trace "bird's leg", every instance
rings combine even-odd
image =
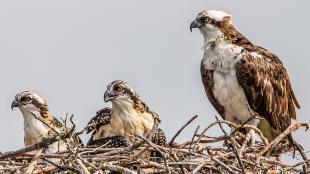
[[[248,145],[246,144],[250,143],[250,146],[254,146],[256,139],[256,135],[255,130],[251,129],[249,129],[241,148],[243,149]],[[257,124],[258,126],[260,120],[258,119],[254,119],[248,122],[250,123],[247,124],[257,127]]]

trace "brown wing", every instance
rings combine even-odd
[[[113,140],[114,141],[108,143],[108,146],[112,146],[117,142],[115,138],[113,139],[113,137],[109,137],[97,140],[93,140],[94,135],[96,134],[99,128],[103,125],[109,124],[111,119],[111,108],[104,108],[96,112],[96,114],[88,123],[85,129],[87,134],[93,131],[93,132],[88,142],[87,143],[88,147],[90,145],[100,144],[102,145],[106,143],[111,140]]]
[[[296,114],[295,107],[300,107],[296,99],[291,86],[288,75],[280,60],[273,54],[269,52],[263,48],[251,45],[246,45],[248,46],[244,46],[246,52],[242,54],[242,58],[236,65],[236,73],[238,81],[244,90],[250,107],[260,115],[265,117],[271,125],[275,129],[283,131],[291,124],[291,119],[296,119]],[[249,52],[254,52],[262,56],[261,58],[253,57]]]
[[[157,128],[154,133],[152,137],[152,142],[155,144],[165,147],[167,146],[166,138],[165,134],[162,129],[158,128]],[[156,151],[151,151],[151,152],[150,156],[153,157],[162,157],[160,153]]]
[[[95,130],[95,132],[98,130],[101,125],[109,124],[110,123],[111,115],[111,108],[104,108],[96,112],[96,114],[88,123],[86,127],[86,132],[87,134],[94,130]]]
[[[202,80],[206,94],[209,100],[213,106],[221,116],[225,119],[224,116],[224,108],[218,101],[215,97],[213,92],[214,84],[213,75],[213,71],[205,69],[202,62],[201,63],[201,74]]]
[[[166,147],[165,146],[167,145],[166,138],[165,134],[162,129],[159,128],[158,127],[154,133],[153,138],[152,136],[152,141],[153,143],[158,145]]]
[[[150,110],[148,112],[152,114],[154,119],[154,124],[155,122],[154,126],[156,126],[156,128],[153,133],[151,137],[153,143],[154,143],[161,146],[165,146],[167,145],[166,142],[166,137],[164,131],[160,128],[157,126],[159,125],[161,121],[160,122],[159,116],[158,114]]]

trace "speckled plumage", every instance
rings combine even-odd
[[[98,147],[99,146],[103,146],[104,144],[104,147],[109,148],[127,147],[130,145],[129,141],[123,136],[110,136],[112,137],[107,137],[95,140],[90,139],[87,145],[88,146],[94,146]]]
[[[97,112],[95,117],[89,122],[87,128],[87,132],[94,131],[87,145],[92,145],[99,141],[104,142],[112,141],[110,144],[115,144],[127,145],[136,141],[134,135],[138,135],[143,136],[147,135],[152,128],[154,124],[160,122],[158,115],[150,110],[148,106],[141,100],[139,96],[126,82],[122,81],[115,81],[108,85],[107,90],[105,94],[105,102],[112,101],[112,108],[105,108]],[[164,133],[159,127],[153,134],[151,138],[154,143],[161,145],[166,145],[166,141]],[[113,141],[117,141],[119,142],[113,143]],[[117,89],[121,87],[121,90]],[[116,138],[110,138],[112,137],[118,137]]]

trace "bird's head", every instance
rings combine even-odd
[[[104,95],[104,98],[105,102],[109,102],[110,101],[113,103],[128,102],[134,104],[134,100],[135,100],[140,97],[138,95],[129,84],[125,82],[120,80],[115,80],[117,81],[114,81],[107,86],[107,89]]]
[[[195,20],[190,24],[190,30],[192,31],[193,28],[199,28],[203,35],[217,35],[221,33],[222,33],[223,28],[232,27],[233,27],[232,16],[228,13],[221,11],[210,10],[208,11],[204,11],[199,13]]]
[[[11,105],[12,110],[16,107],[17,107],[23,112],[40,112],[41,114],[45,114],[48,112],[48,108],[47,103],[43,98],[36,93],[31,91],[23,91],[23,92],[16,94],[15,98]]]
[[[111,101],[112,103],[115,107],[124,109],[127,108],[132,108],[142,113],[149,110],[149,109],[145,103],[141,100],[137,92],[135,92],[131,86],[127,83],[123,81],[119,80],[117,80],[110,83],[107,87],[107,89],[104,95],[104,99],[106,103],[107,102]]]

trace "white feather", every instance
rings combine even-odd
[[[212,10],[208,10],[207,13],[209,17],[216,20],[217,21],[221,21],[226,17],[230,17],[231,19],[231,15],[227,13],[222,11]]]

